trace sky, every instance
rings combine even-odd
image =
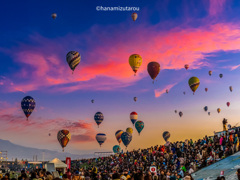
[[[222,131],[222,119],[226,117],[232,126],[239,122],[240,85],[238,83],[240,60],[240,0],[202,0],[198,1],[178,0],[154,0],[150,1],[142,0],[94,0],[90,1],[80,0],[65,1],[61,0],[24,1],[10,0],[1,2],[0,9],[0,122],[0,138],[24,146],[61,151],[61,147],[57,139],[57,132],[62,129],[68,129],[73,136],[65,149],[69,153],[84,154],[96,152],[110,152],[117,143],[115,132],[130,127],[134,129],[128,150],[149,147],[166,143],[161,135],[165,130],[171,133],[170,141],[181,141],[192,138],[196,140],[207,135],[212,136],[214,131]],[[26,96],[32,96],[36,102],[36,107],[27,122],[21,107],[21,100]],[[81,61],[75,70],[73,74],[66,61],[66,54],[70,51],[78,51],[81,55]],[[143,62],[135,77],[127,59],[132,53],[141,55]],[[147,71],[147,64],[153,60],[160,64],[161,69],[154,84]],[[144,122],[145,127],[139,136],[129,117],[131,111],[137,111],[138,119]],[[96,7],[127,7],[138,7],[140,11],[96,11]],[[200,84],[194,96],[188,84],[188,79],[193,76],[200,78]],[[95,137],[97,133],[106,133],[107,139],[100,149]],[[94,120],[94,114],[99,111],[103,113],[104,119],[99,128]],[[130,15],[134,12],[138,14],[137,20],[133,21]],[[204,106],[208,106],[210,116],[203,110]],[[183,112],[183,116],[179,117],[175,110]],[[56,20],[51,17],[52,13],[58,14]],[[189,65],[188,71],[184,67],[185,63]],[[134,96],[138,98],[137,102],[132,101]],[[229,92],[229,86],[233,86],[233,91]],[[221,112],[217,114],[217,108],[221,108]],[[212,70],[212,77],[207,73]],[[224,78],[218,77],[221,72]],[[121,148],[126,150],[122,143]],[[225,105],[230,101],[230,106]],[[169,94],[165,93],[168,88]]]

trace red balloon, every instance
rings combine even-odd
[[[226,103],[228,107],[230,106],[230,102],[228,102]]]
[[[206,93],[208,90],[208,88],[205,88]]]
[[[157,62],[150,62],[147,67],[148,72],[150,76],[153,80],[156,78],[160,71],[160,64]]]

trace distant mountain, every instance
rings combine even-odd
[[[57,158],[61,160],[65,160],[67,156],[68,157],[71,157],[72,160],[84,158],[91,158],[95,156],[93,154],[79,155],[68,153],[60,153],[60,152],[43,149],[41,149],[26,147],[14,144],[7,140],[4,140],[0,139],[0,151],[7,151],[7,156],[9,161],[15,160],[16,157],[19,160],[26,159],[29,161],[33,161],[33,156],[35,156],[35,160],[37,155],[37,161],[47,161]]]

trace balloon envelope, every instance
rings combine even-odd
[[[138,118],[138,114],[135,112],[131,112],[130,115],[130,119],[133,125],[134,125]]]
[[[136,102],[137,101],[137,97],[134,97],[134,101]]]
[[[228,107],[230,106],[230,102],[228,102],[226,103]]]
[[[156,78],[160,71],[160,64],[157,62],[150,62],[147,67],[148,72],[150,76],[153,80]]]
[[[36,105],[35,101],[31,96],[27,96],[23,98],[21,102],[21,106],[24,113],[27,118],[30,116],[34,109]]]
[[[132,139],[132,135],[130,133],[126,132],[122,133],[121,137],[123,144],[127,147],[131,141]]]
[[[204,111],[208,111],[208,107],[206,105],[204,108]]]
[[[218,107],[217,112],[220,113],[221,109],[219,108]]]
[[[186,70],[190,67],[189,66],[188,64],[184,64],[186,65],[184,66]]]
[[[197,89],[199,87],[200,81],[197,77],[191,77],[188,82],[190,87],[193,92],[194,93]]]
[[[94,100],[91,100],[92,103],[94,103]]]
[[[104,117],[102,113],[101,112],[97,112],[94,117],[94,119],[99,127],[100,123],[101,124],[104,119]]]
[[[211,76],[212,75],[212,71],[209,71],[209,75]]]
[[[136,13],[132,13],[131,18],[132,16],[133,21],[137,21],[136,20],[138,16],[138,14]]]
[[[81,61],[81,57],[79,53],[80,52],[75,51],[71,51],[67,53],[66,58],[68,64],[72,71],[74,71],[77,66],[80,62]]]
[[[208,88],[205,88],[206,93],[208,90]]]
[[[210,112],[208,112],[208,115],[210,115]]]
[[[231,87],[230,85],[229,89],[232,93],[233,90],[232,85]]]
[[[70,140],[71,139],[71,135],[69,131],[67,130],[60,130],[57,135],[57,138],[60,144],[63,149],[64,152],[64,147],[66,147],[66,146]]]
[[[169,92],[167,88],[166,91],[167,94]]]
[[[180,110],[179,115],[181,118],[183,114]]]
[[[52,13],[51,17],[54,19],[58,16],[57,15],[56,13]]]
[[[219,74],[219,77],[222,78],[223,76],[223,74]]]
[[[122,142],[121,137],[121,136],[124,131],[120,130],[118,130],[115,134],[115,136],[119,144]]]
[[[164,131],[166,132],[163,132],[163,137],[166,142],[167,142],[170,137],[170,133],[168,131]]]
[[[175,113],[177,113],[177,110],[175,110]]]
[[[98,133],[96,136],[96,139],[100,146],[105,142],[106,138],[106,134],[102,133]]]
[[[144,122],[140,121],[137,121],[135,124],[135,128],[136,128],[139,134],[139,136],[144,127]]]
[[[129,126],[126,130],[126,132],[130,133],[131,135],[133,133],[133,129],[130,127]]]
[[[114,145],[116,146],[113,146],[113,152],[116,153],[120,153],[121,149],[122,148],[118,145]]]
[[[136,54],[132,54],[129,58],[129,63],[132,69],[135,73],[135,75],[141,65],[142,63],[142,57],[140,55]]]

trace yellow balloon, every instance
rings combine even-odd
[[[141,65],[142,63],[142,57],[140,55],[136,54],[132,54],[129,58],[129,63],[132,69],[135,73],[135,75]]]
[[[133,129],[130,127],[126,129],[126,133],[127,132],[131,134],[133,133]]]

